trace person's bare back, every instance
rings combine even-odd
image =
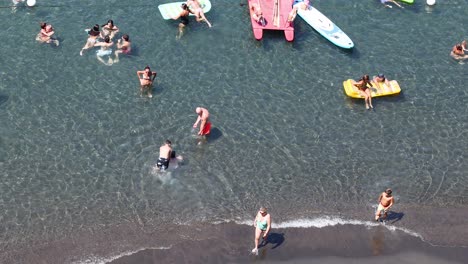
[[[171,145],[166,143],[167,144],[162,145],[160,148],[160,153],[159,157],[162,158],[166,159],[170,159],[171,153],[172,150]]]

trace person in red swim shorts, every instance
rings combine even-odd
[[[211,129],[211,124],[209,121],[209,115],[210,115],[207,109],[201,107],[197,107],[195,110],[196,114],[197,112],[198,117],[196,121],[193,125],[193,128],[197,128],[198,124],[199,123],[200,123],[200,127],[199,130],[198,135],[203,136],[205,136],[209,134]],[[201,124],[200,122],[201,120]]]

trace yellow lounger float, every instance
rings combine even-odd
[[[374,97],[386,96],[391,95],[399,94],[401,91],[400,87],[397,81],[395,80],[391,80],[393,81],[389,81],[390,86],[389,86],[384,83],[376,83],[372,80],[371,82],[374,88],[369,88],[371,92],[371,96]],[[343,84],[346,95],[353,98],[364,98],[360,93],[358,89],[358,88],[353,85],[352,84],[352,79],[349,79],[345,81],[344,80]]]

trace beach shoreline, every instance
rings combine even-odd
[[[431,260],[440,259],[459,263],[468,253],[464,253],[468,244],[467,225],[464,220],[468,216],[466,208],[429,208],[398,207],[400,214],[392,211],[385,225],[371,221],[354,209],[355,216],[348,212],[347,217],[339,216],[320,216],[273,223],[271,242],[264,248],[269,253],[264,253],[270,261],[296,261],[329,258],[365,258],[377,256],[383,257],[413,254],[415,259],[427,257]],[[39,243],[29,243],[27,248],[19,246],[0,255],[5,263],[88,263],[150,263],[141,261],[155,255],[160,259],[164,259],[164,263],[176,263],[204,258],[196,254],[201,254],[214,263],[220,260],[235,263],[242,263],[251,259],[250,251],[253,244],[253,229],[248,220],[242,223],[226,222],[216,224],[194,223],[187,225],[168,224],[163,227],[144,226],[136,222],[118,226],[85,232],[78,235],[54,241]],[[183,250],[184,259],[178,259]],[[383,235],[385,241],[380,241]],[[380,252],[374,254],[375,249]],[[401,218],[395,218],[395,214]]]

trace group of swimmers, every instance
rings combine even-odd
[[[106,24],[102,25],[100,31],[100,27],[97,23],[91,29],[84,29],[88,34],[88,38],[85,44],[81,50],[80,55],[82,56],[84,51],[99,45],[100,49],[96,53],[98,60],[107,65],[111,65],[114,63],[119,62],[119,54],[130,54],[131,50],[131,42],[128,34],[124,34],[121,38],[117,40],[117,48],[114,53],[115,57],[113,60],[111,57],[112,53],[113,39],[119,31],[119,27],[115,26],[113,20],[108,20]],[[108,56],[108,60],[106,63],[103,59],[104,56]]]
[[[114,53],[115,57],[113,60],[111,57],[112,53],[113,39],[119,31],[119,27],[115,26],[113,20],[109,20],[106,24],[102,25],[102,30],[100,30],[100,26],[96,23],[92,28],[84,30],[89,34],[87,40],[80,52],[81,57],[84,51],[99,45],[100,49],[96,51],[96,55],[99,61],[107,65],[111,65],[119,61],[119,54],[130,54],[131,50],[131,43],[128,35],[124,34],[121,38],[117,40],[117,48]],[[55,32],[51,24],[40,22],[40,32],[36,35],[36,40],[42,43],[46,43],[59,45],[59,41],[53,36]],[[103,61],[103,56],[109,56],[107,62]]]

